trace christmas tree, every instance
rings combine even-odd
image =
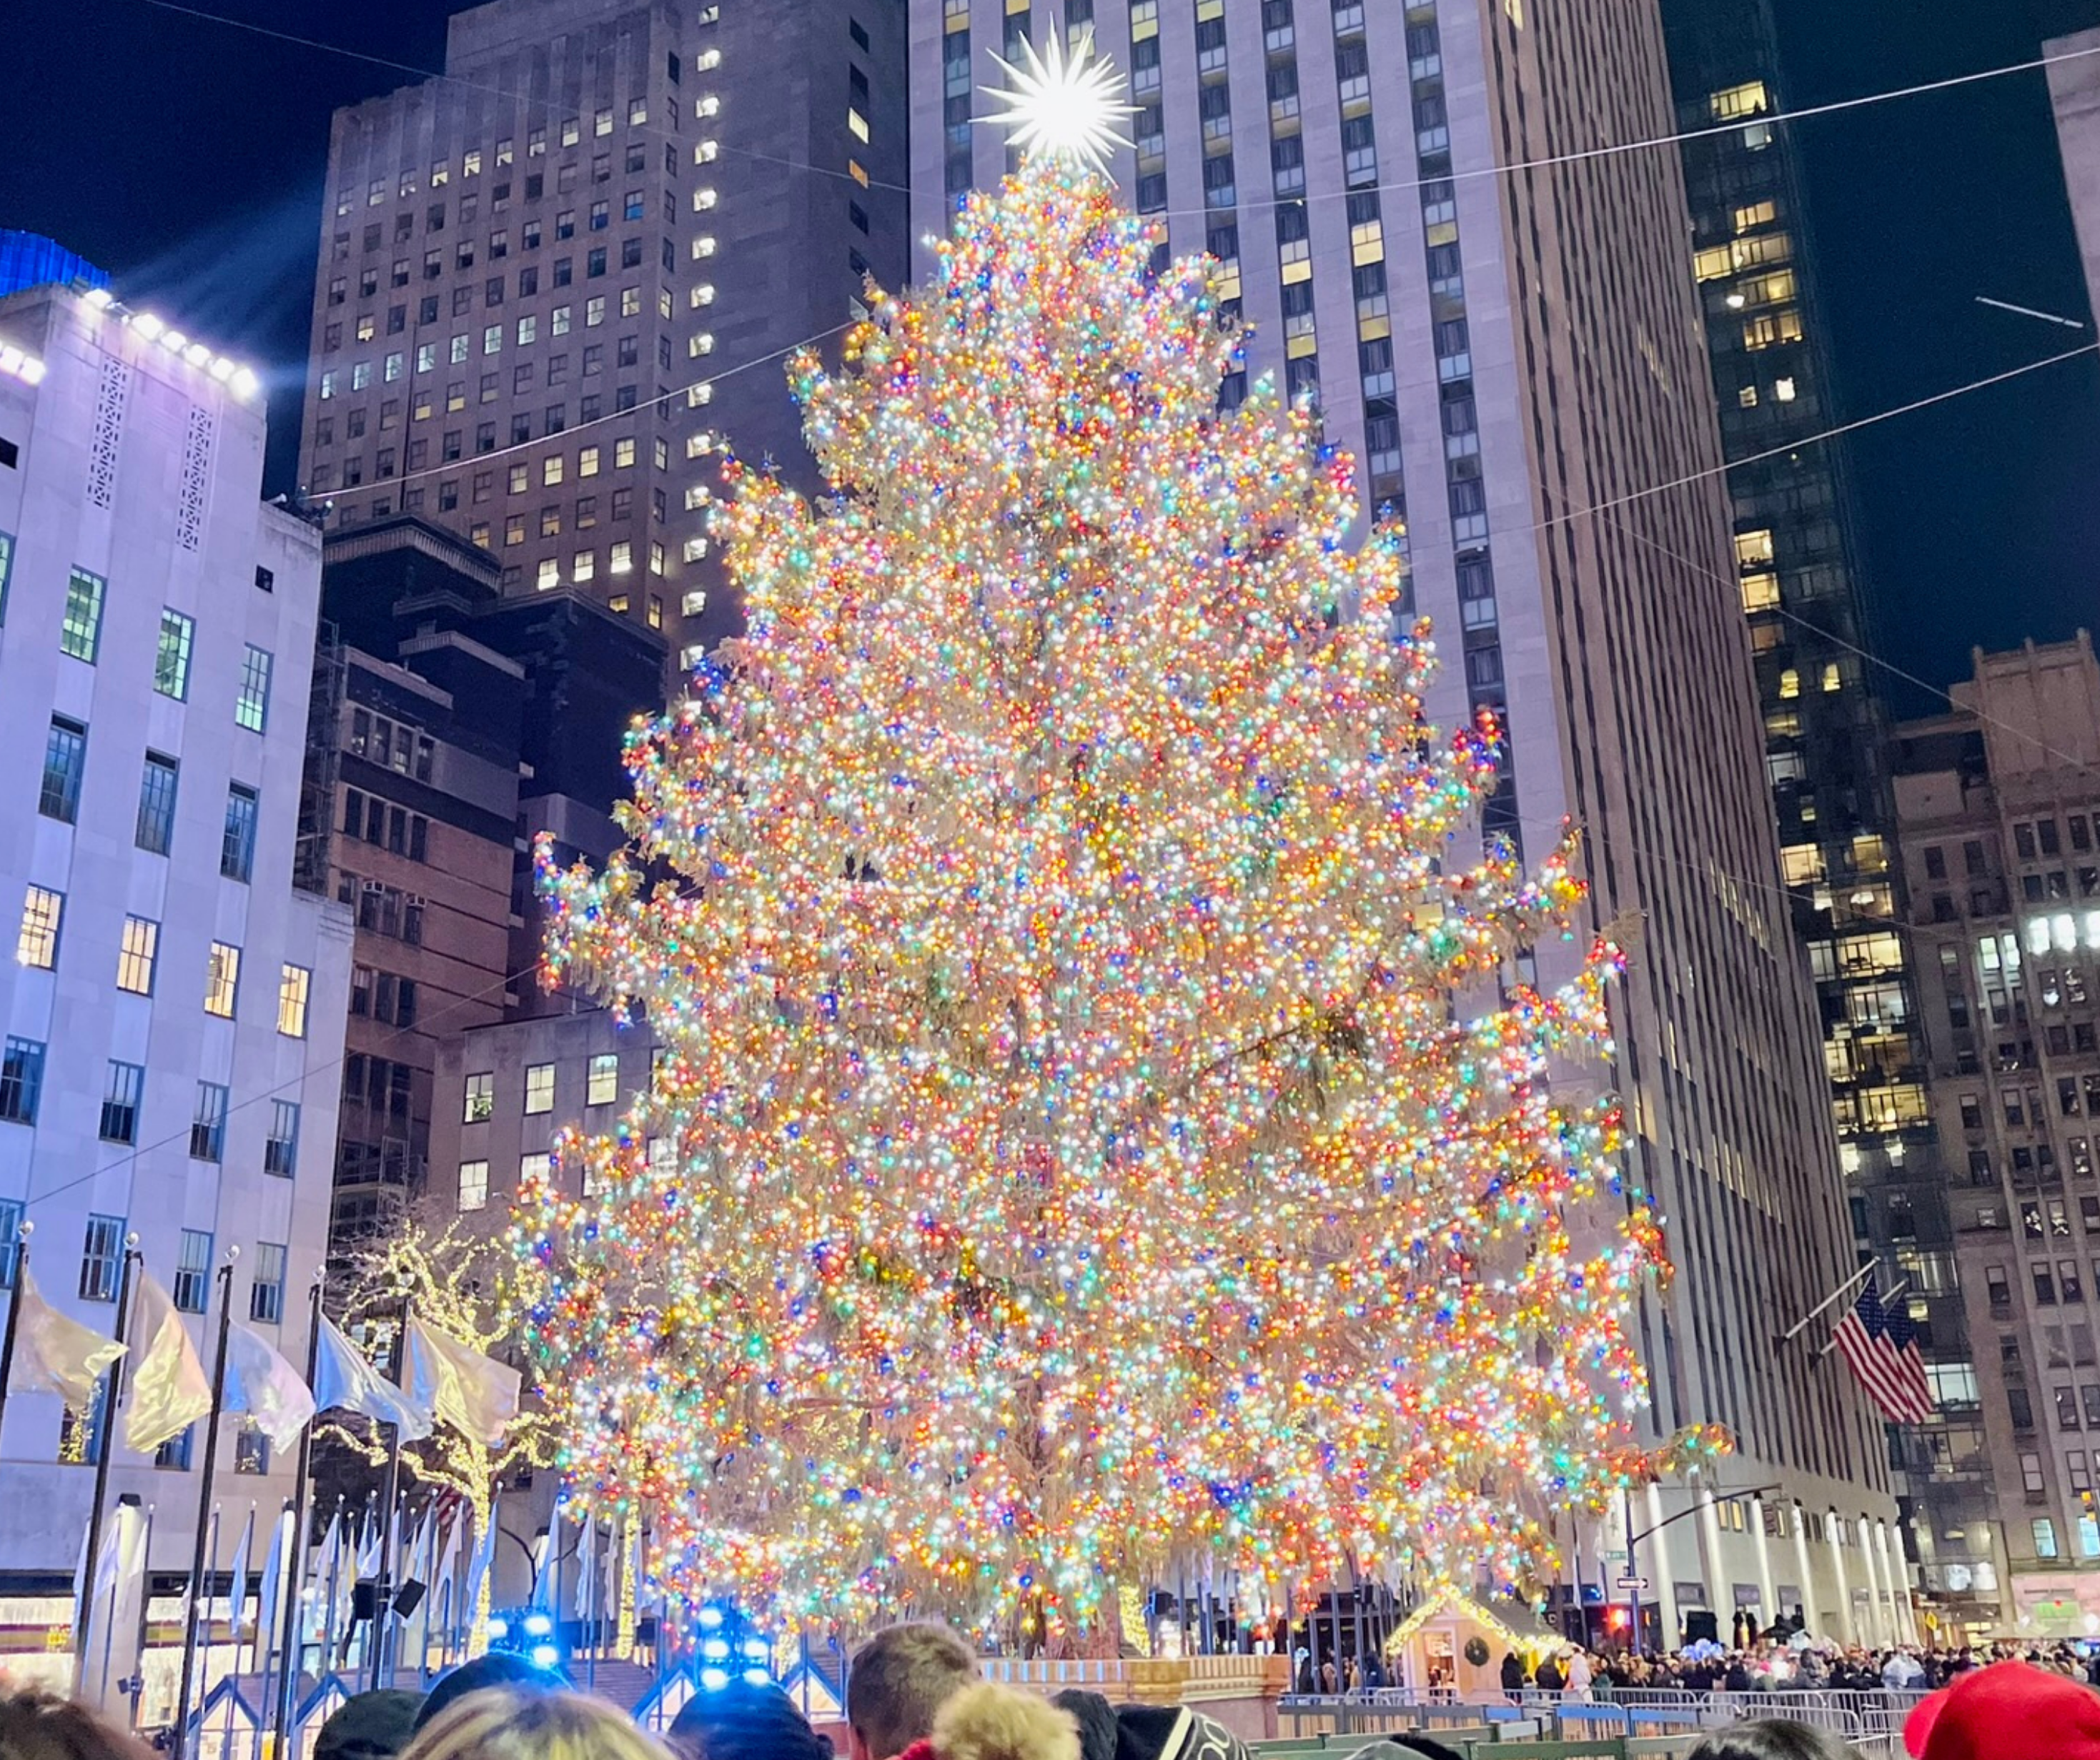
[[[1352,465],[1264,382],[1230,411],[1219,395],[1241,348],[1203,259],[1151,271],[1155,232],[1126,213],[1047,108],[1021,173],[961,208],[929,287],[877,301],[834,376],[804,357],[790,375],[832,494],[812,506],[770,476],[734,467],[720,529],[748,620],[676,714],[631,741],[633,852],[600,873],[550,873],[553,964],[619,1006],[641,1004],[661,1047],[654,1088],[615,1136],[570,1142],[554,1179],[524,1195],[518,1242],[571,1484],[591,1505],[646,1511],[666,1581],[786,1614],[1032,1607],[1086,1623],[1113,1593],[1198,1554],[1242,1570],[1271,1599],[1356,1569],[1516,1582],[1546,1558],[1551,1512],[1595,1506],[1642,1467],[1630,1427],[1643,1384],[1621,1322],[1658,1254],[1646,1212],[1617,1195],[1615,1107],[1581,1069],[1607,1048],[1610,944],[1573,948],[1546,994],[1520,980],[1520,955],[1573,931],[1583,894],[1564,846],[1534,872],[1467,834],[1494,780],[1493,726],[1440,737],[1424,720],[1427,631],[1407,628],[1405,543],[1392,524],[1353,543]],[[1081,59],[1018,93],[1099,76]]]

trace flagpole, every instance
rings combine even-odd
[[[199,1602],[205,1570],[205,1520],[211,1494],[223,1407],[231,1324],[232,1277],[240,1247],[231,1245],[218,1274],[221,1310],[201,1473],[196,1538],[190,1573],[190,1595],[185,1621],[182,1672],[176,1718],[170,1751],[174,1760],[182,1760],[187,1747],[193,1687],[192,1674],[196,1648]]]
[[[233,1746],[233,1708],[240,1676],[245,1613],[246,1551],[245,1548],[236,1554],[242,1567],[229,1586],[229,1604],[233,1654],[232,1675],[235,1685],[226,1698],[225,1727],[222,1744],[222,1760],[228,1760]],[[245,1533],[245,1548],[252,1548],[256,1509],[253,1501]],[[208,1660],[208,1626],[206,1653]]]
[[[1774,1341],[1774,1349],[1783,1348],[1797,1336],[1816,1318],[1853,1291],[1875,1270],[1877,1261],[1871,1261],[1860,1267],[1834,1290],[1785,1332],[1776,1336]]]
[[[209,1548],[210,1560],[205,1573],[206,1579],[215,1574],[223,1511],[214,1504],[211,1509]],[[205,1641],[207,1655],[210,1639],[210,1613],[208,1598],[204,1615]],[[194,1584],[191,1593],[186,1594],[184,1599],[185,1617],[194,1599]],[[188,1657],[186,1651],[184,1665],[188,1667]],[[188,1671],[194,1676],[196,1670],[191,1667]],[[201,1711],[198,1722],[203,1722]]]
[[[290,1556],[286,1566],[283,1628],[284,1655],[282,1676],[276,1698],[267,1708],[265,1718],[273,1736],[273,1746],[279,1746],[289,1727],[297,1678],[308,1511],[308,1499],[314,1430],[319,1417],[317,1412],[302,1430],[297,1459]],[[317,1378],[321,1313],[322,1275],[317,1272],[310,1291],[311,1326],[305,1379],[310,1389]]]
[[[139,1615],[133,1665],[130,1674],[130,1723],[136,1729],[143,1692],[143,1661],[149,1636],[151,1590],[150,1545],[157,1506],[146,1505],[142,1520]],[[115,1602],[112,1602],[112,1628]]]
[[[1905,1278],[1885,1296],[1879,1298],[1882,1309],[1886,1313],[1890,1305],[1908,1289],[1909,1279]],[[1819,1363],[1829,1356],[1837,1347],[1837,1340],[1834,1334],[1817,1352],[1814,1361]]]
[[[386,1617],[391,1609],[394,1521],[398,1495],[402,1428],[398,1422],[387,1426],[390,1437],[382,1508],[389,1513],[386,1525],[382,1528],[379,1574],[375,1587],[370,1679],[373,1690],[380,1687],[389,1631]],[[404,1295],[401,1305],[399,1335],[394,1357],[394,1380],[397,1391],[406,1385],[407,1356],[413,1296]]]
[[[343,1542],[342,1525],[346,1498],[339,1493],[337,1509],[330,1525],[335,1538],[328,1556],[329,1572],[323,1626],[323,1640],[320,1674],[333,1674],[337,1668],[336,1624],[339,1604],[341,1560]]]
[[[120,1356],[111,1364],[104,1387],[103,1418],[97,1438],[98,1454],[87,1534],[90,1582],[98,1565],[99,1545],[112,1457],[116,1441],[116,1419],[121,1397],[126,1357]],[[139,1234],[128,1232],[121,1264],[113,1342],[124,1344],[133,1289],[133,1271],[143,1259],[138,1250]],[[84,1690],[89,1652],[89,1635],[93,1621],[93,1595],[82,1596],[80,1629],[75,1635],[76,1656],[73,1696],[78,1698]]]
[[[0,1335],[0,1429],[3,1429],[6,1406],[9,1393],[22,1304],[20,1296],[23,1276],[28,1268],[29,1255],[29,1238],[35,1225],[25,1220],[19,1225],[12,1287],[14,1294],[10,1301],[4,1335]]]
[[[276,1715],[280,1694],[280,1682],[273,1678],[273,1662],[276,1654],[276,1634],[264,1631],[261,1605],[258,1602],[257,1637],[262,1669],[258,1721],[252,1751],[259,1758],[266,1732],[271,1734],[273,1750]],[[293,1514],[293,1503],[287,1499],[272,1529],[272,1555],[267,1569],[276,1571],[280,1597],[293,1585],[293,1549],[296,1545],[296,1527],[287,1529],[286,1518]]]
[[[111,1687],[110,1674],[114,1658],[116,1620],[123,1591],[123,1569],[120,1536],[119,1554],[112,1577],[101,1674],[95,1696],[95,1705],[106,1710],[106,1703]],[[142,1626],[150,1604],[151,1577],[148,1558],[142,1552],[140,1600]],[[92,1604],[93,1594],[92,1586],[84,1602]],[[135,1692],[133,1724],[136,1727]],[[120,1498],[120,1508],[126,1500]]]

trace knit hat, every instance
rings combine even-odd
[[[983,1683],[953,1694],[939,1710],[931,1736],[907,1746],[896,1760],[1082,1760],[1078,1726],[1070,1714],[1035,1696],[996,1683]]]
[[[667,1734],[673,1748],[698,1760],[830,1760],[831,1745],[816,1732],[787,1692],[775,1683],[732,1680],[721,1687],[694,1693],[677,1714]]]
[[[489,1652],[459,1665],[439,1677],[415,1716],[415,1727],[419,1732],[449,1705],[471,1693],[501,1687],[526,1692],[563,1691],[571,1683],[561,1670],[539,1668],[523,1656],[512,1652]]]
[[[1050,1702],[1070,1714],[1079,1728],[1082,1760],[1115,1760],[1119,1730],[1115,1708],[1103,1694],[1079,1689],[1066,1688],[1052,1696]]]
[[[315,1760],[391,1760],[409,1745],[425,1696],[414,1691],[387,1689],[362,1692],[349,1697],[324,1721],[315,1739]]]
[[[1907,1719],[1903,1736],[1909,1753],[1923,1760],[2100,1760],[2100,1693],[2070,1679],[2021,1662],[2007,1661],[1972,1670],[1919,1704]]]

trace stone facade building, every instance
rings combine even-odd
[[[2014,1630],[2084,1637],[2100,1613],[2100,1539],[2093,1475],[2100,1463],[2100,671],[2088,635],[2071,642],[1974,657],[1973,678],[1956,686],[1949,714],[1899,727],[1895,783],[1938,1132],[1956,1163],[1949,1195],[1973,1362],[1938,1366],[1939,1400],[1965,1454],[1986,1456],[1996,1482],[2009,1569],[2007,1622]]]
[[[303,1362],[309,1296],[325,1250],[352,929],[351,913],[293,884],[307,704],[320,607],[320,535],[303,521],[259,503],[265,420],[254,376],[150,313],[128,311],[103,291],[43,285],[0,299],[0,894],[12,956],[0,962],[0,1269],[14,1284],[19,1225],[33,1223],[30,1269],[44,1299],[105,1335],[117,1330],[128,1239],[141,1269],[168,1291],[206,1357],[222,1308],[216,1275],[233,1249],[232,1314]],[[65,1595],[77,1564],[99,1452],[111,1448],[110,1493],[154,1506],[150,1569],[187,1573],[198,1507],[201,1424],[143,1458],[121,1446],[103,1410],[66,1410],[56,1395],[20,1393],[7,1401],[0,1583],[13,1594]],[[293,1491],[290,1467],[251,1426],[227,1419],[213,1495],[238,1513],[251,1498],[269,1520]]]

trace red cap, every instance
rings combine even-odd
[[[2023,1662],[2003,1662],[1974,1670],[1918,1704],[1904,1723],[1904,1745],[1917,1760],[2100,1760],[2100,1693],[2080,1683]]]

